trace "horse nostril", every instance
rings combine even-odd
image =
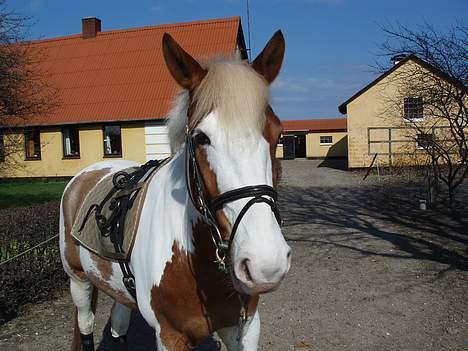
[[[252,277],[249,269],[248,266],[249,259],[243,259],[241,263],[241,270],[244,274],[245,275],[245,279],[250,282],[252,281]]]

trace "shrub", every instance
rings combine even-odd
[[[43,301],[51,298],[66,285],[66,275],[63,271],[61,263],[58,242],[58,238],[30,251],[26,254],[4,264],[0,266],[0,325],[15,317],[23,306],[28,303]],[[25,207],[4,209],[0,210],[0,263],[31,248],[58,233],[59,201],[52,201],[43,204]]]

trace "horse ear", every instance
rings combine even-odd
[[[198,86],[206,74],[207,72],[193,57],[180,47],[178,43],[167,33],[164,33],[162,42],[164,59],[165,59],[166,65],[172,76],[180,86],[191,91]]]
[[[253,62],[252,65],[256,72],[263,76],[270,85],[275,79],[280,71],[284,56],[285,50],[285,43],[283,35],[279,29],[272,37],[262,51]]]

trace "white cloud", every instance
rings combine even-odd
[[[274,82],[272,86],[273,106],[280,116],[284,118],[291,118],[324,117],[339,116],[338,106],[375,78],[375,74],[367,73],[363,68],[349,67],[347,72],[339,74],[338,71],[342,71],[344,67],[335,67],[331,66],[327,69],[321,70],[320,77],[312,76],[283,75]]]

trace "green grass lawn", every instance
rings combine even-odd
[[[19,207],[34,204],[41,203],[52,200],[59,199],[67,183],[62,181],[46,182],[33,181],[29,182],[6,182],[4,183],[0,182],[0,209],[3,208]]]

